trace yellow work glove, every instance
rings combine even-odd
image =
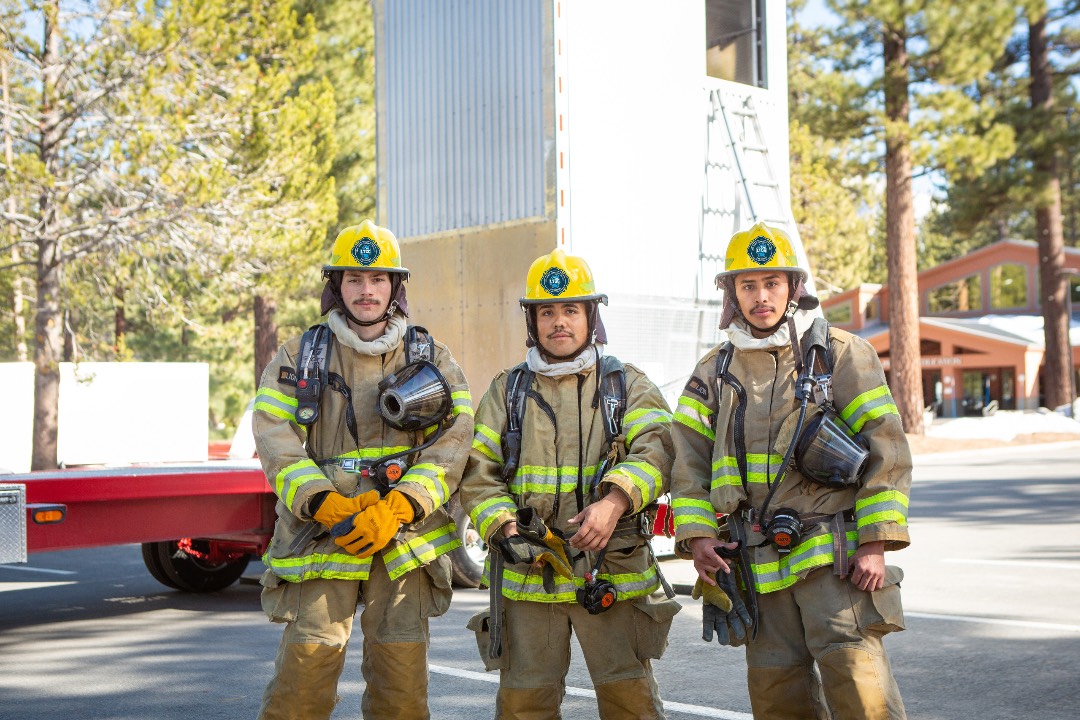
[[[412,522],[414,515],[413,507],[405,495],[392,489],[387,495],[376,503],[334,526],[331,533],[336,544],[360,558],[369,557],[386,546],[403,523]]]
[[[744,645],[747,640],[747,630],[753,625],[753,621],[739,593],[732,575],[719,570],[714,577],[719,586],[708,585],[699,577],[692,591],[692,599],[703,599],[703,639],[707,642],[711,642],[715,631],[719,644],[734,646]]]
[[[334,491],[327,492],[316,509],[311,513],[314,519],[329,528],[379,502],[380,496],[377,490],[372,490],[351,498],[348,498]]]

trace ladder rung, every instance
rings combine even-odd
[[[756,187],[771,188],[775,189],[780,187],[777,183],[770,183],[754,181],[751,181],[751,184],[755,185]]]
[[[764,153],[768,151],[767,147],[763,146],[747,145],[743,145],[742,148],[744,151],[753,152],[759,152]]]

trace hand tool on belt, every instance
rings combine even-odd
[[[574,578],[573,563],[570,557],[573,551],[564,537],[546,526],[531,507],[518,508],[515,521],[518,534],[497,540],[490,546],[489,607],[489,658],[501,657],[502,609],[502,585],[504,564],[508,562],[513,564],[542,562],[542,575],[545,592],[555,593],[554,571],[569,578]]]

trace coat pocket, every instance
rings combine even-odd
[[[859,628],[865,632],[881,635],[904,630],[905,626],[900,589],[900,584],[903,578],[903,571],[898,567],[886,565],[885,585],[877,591],[860,593],[864,599],[853,598],[853,603]]]
[[[630,600],[634,609],[634,619],[636,639],[635,651],[639,661],[659,659],[663,654],[668,644],[668,637],[673,618],[681,609],[681,605],[673,599],[665,598],[658,600],[650,596]]]
[[[448,554],[444,554],[421,568],[420,571],[426,573],[428,580],[421,592],[421,613],[423,618],[429,618],[441,616],[449,609],[452,598],[451,576],[452,570],[451,561]]]
[[[296,621],[299,611],[301,592],[301,583],[293,583],[283,580],[268,569],[263,574],[260,579],[260,584],[262,588],[260,599],[261,606],[271,622],[286,623]]]
[[[490,671],[506,669],[509,665],[509,650],[508,639],[504,623],[501,638],[501,654],[493,659],[490,655],[490,608],[485,608],[472,616],[467,624],[467,628],[473,631],[475,635],[478,651],[486,671]]]

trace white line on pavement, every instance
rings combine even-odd
[[[717,718],[724,720],[754,720],[751,714],[729,711],[707,707],[673,702],[664,700],[664,710],[670,712],[678,712],[702,717]],[[462,678],[492,683],[499,683],[499,674],[489,674],[438,665],[429,665],[429,671]],[[595,691],[588,689],[567,686],[565,690],[567,694],[580,697],[595,698]]]
[[[1080,633],[1080,626],[1076,625],[1049,623],[1034,621],[1014,620],[941,614],[914,612],[905,612],[905,616],[928,619],[1008,626],[1020,627],[1034,629],[1063,631]]]
[[[64,582],[0,582],[0,592],[27,590],[37,589],[58,586],[62,586],[75,584],[74,580]]]
[[[17,565],[0,565],[0,570],[14,570],[32,572],[36,572],[61,575],[72,575],[76,574],[76,571],[68,571],[56,569],[32,567]]]
[[[974,564],[1010,566],[1055,569],[1080,570],[1080,563],[1063,563],[1040,561],[1006,560],[997,560],[977,558],[947,558],[941,560],[941,562],[958,564]]]

